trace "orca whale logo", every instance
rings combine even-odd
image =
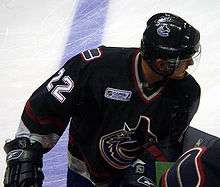
[[[170,32],[170,30],[167,24],[163,24],[157,28],[157,34],[163,37],[168,37]]]

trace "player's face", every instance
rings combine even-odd
[[[186,71],[190,65],[193,65],[193,58],[190,57],[190,58],[179,60],[181,59],[168,59],[170,60],[157,59],[156,64],[155,62],[155,67],[160,74],[167,76],[172,79],[181,79],[185,76],[186,72]]]
[[[183,59],[181,59],[177,60],[175,64],[176,64],[175,70],[173,74],[170,77],[170,78],[175,79],[182,79],[186,74],[186,70],[191,73],[193,73],[193,72],[198,65],[200,61],[201,51],[201,47],[199,44],[198,48],[194,54],[191,54],[193,55],[187,58]],[[188,69],[189,66],[193,65],[194,63],[194,67]]]
[[[180,60],[179,63],[178,67],[176,68],[174,72],[170,77],[170,78],[175,79],[181,79],[185,76],[186,72],[186,70],[187,70],[189,66],[193,65],[194,63],[192,58],[187,58],[189,59]]]

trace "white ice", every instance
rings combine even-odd
[[[4,141],[8,138],[12,138],[19,122],[21,113],[25,102],[33,91],[58,68],[63,52],[68,35],[68,30],[71,23],[75,8],[76,1],[68,0],[59,1],[53,0],[48,1],[42,0],[22,0],[18,1],[12,0],[0,0],[0,91],[0,163],[0,186],[2,186],[3,176],[5,168],[5,154],[3,150]],[[143,30],[145,26],[145,21],[153,14],[159,12],[169,12],[177,14],[184,18],[194,25],[201,33],[202,54],[201,61],[194,75],[201,86],[202,92],[200,107],[191,124],[193,126],[216,136],[220,136],[220,102],[219,98],[220,92],[220,65],[218,65],[220,57],[220,43],[219,39],[220,31],[220,0],[207,1],[197,0],[140,0],[136,1],[132,0],[110,0],[109,8],[104,36],[102,43],[109,46],[131,46],[138,47]],[[86,40],[90,39],[89,35]]]

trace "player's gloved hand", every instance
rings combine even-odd
[[[129,166],[125,171],[117,185],[114,186],[125,187],[156,187],[155,181],[154,166],[150,164],[147,164],[141,160],[138,159],[137,161],[132,164],[134,165]]]
[[[42,170],[42,162],[43,150],[41,144],[37,142],[33,143],[31,143],[29,139],[25,137],[20,137],[22,138],[17,138],[5,144],[4,149],[7,154],[6,161],[7,162],[7,166],[4,179],[4,186],[7,187],[41,187],[43,182],[44,176]]]

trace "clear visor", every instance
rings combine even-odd
[[[188,66],[187,72],[190,74],[196,73],[195,72],[198,67],[200,63],[201,55],[201,46],[200,46],[198,51],[191,57],[192,62],[193,60],[193,65]]]
[[[191,74],[194,73],[198,66],[200,62],[201,54],[201,46],[199,46],[198,51],[195,53],[190,57],[183,59],[178,58],[176,59],[171,59],[167,60],[168,67],[167,68],[171,71],[175,69],[177,69],[183,65],[183,64],[187,64],[188,65],[187,72]]]

